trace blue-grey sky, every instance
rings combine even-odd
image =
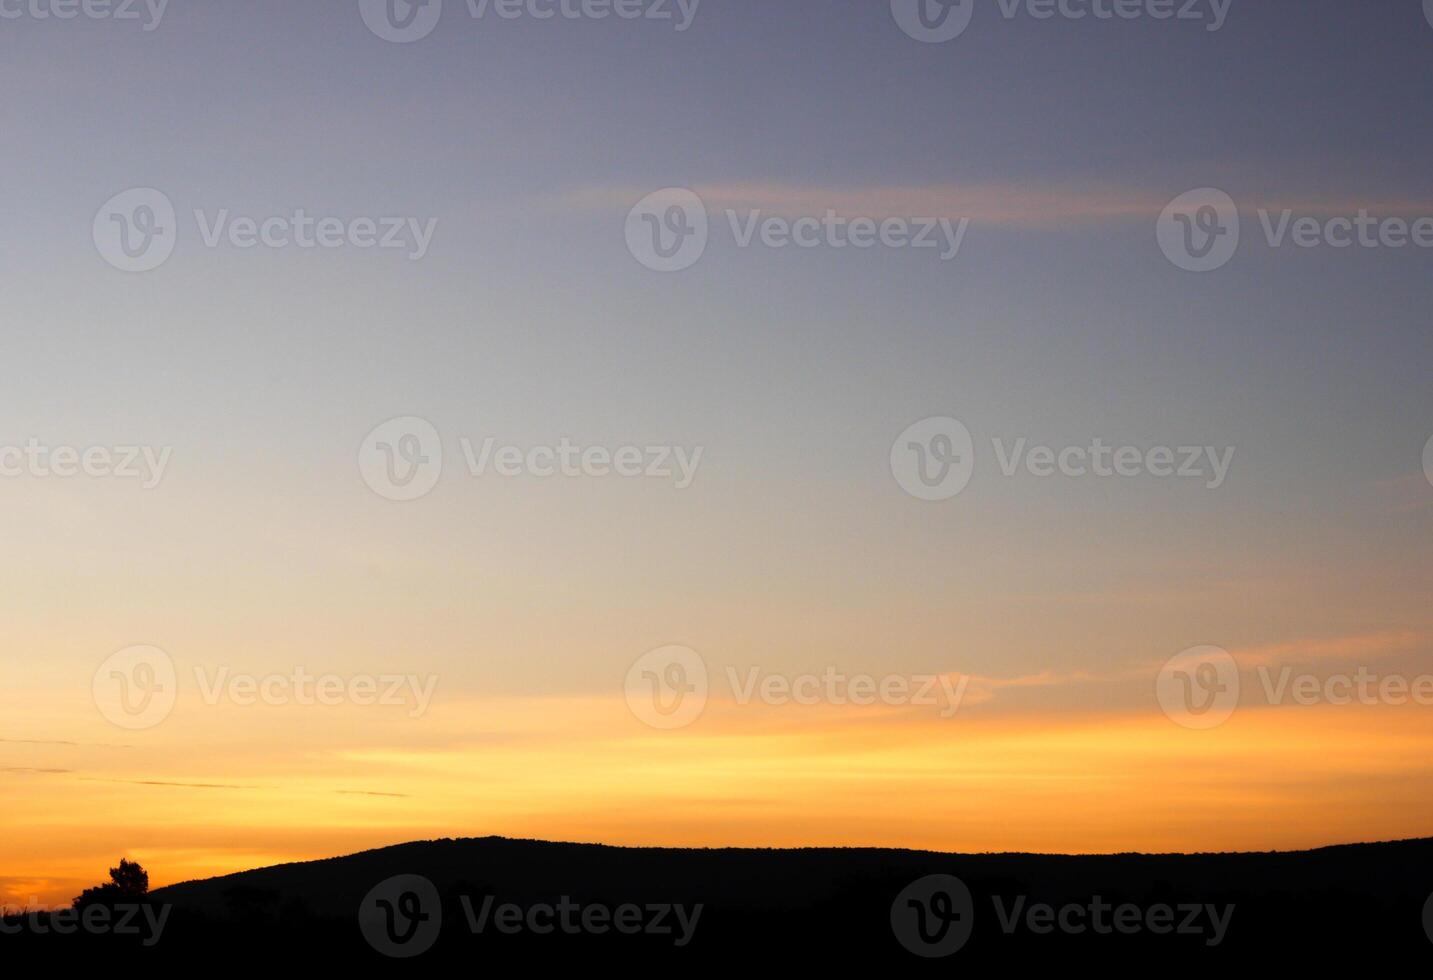
[[[1433,17],[1419,0],[1234,0],[1213,32],[1210,0],[1189,4],[1202,20],[1002,17],[1002,0],[980,0],[960,37],[926,44],[905,33],[887,0],[702,0],[685,31],[666,20],[475,18],[455,0],[423,39],[393,44],[368,28],[358,2],[171,0],[159,21],[38,17],[68,0],[0,0],[3,160],[0,188],[0,471],[25,444],[171,449],[158,483],[0,473],[0,653],[22,667],[0,690],[0,764],[179,782],[263,780],[269,788],[232,812],[171,805],[148,789],[29,788],[15,814],[125,812],[134,823],[51,841],[37,821],[6,828],[42,856],[14,874],[73,874],[146,839],[172,878],[324,853],[310,828],[342,826],[352,844],[485,829],[651,843],[813,842],[809,828],[837,812],[823,841],[1004,848],[1279,846],[1427,831],[1426,735],[1353,714],[1225,730],[1229,741],[1181,742],[1150,696],[1158,664],[1201,643],[1233,649],[1244,666],[1294,659],[1429,666],[1433,407],[1433,248],[1270,246],[1259,210],[1325,223],[1367,211],[1409,225],[1433,216]],[[639,654],[678,642],[720,666],[971,675],[987,709],[1033,710],[1039,722],[991,748],[1000,779],[958,770],[958,735],[834,723],[830,742],[750,742],[747,715],[635,753],[621,683]],[[181,669],[401,671],[441,677],[432,717],[208,713],[185,688],[174,718],[120,761],[30,743],[111,744],[116,736],[91,703],[95,665],[133,643],[163,648]],[[461,439],[516,445],[701,448],[700,470],[684,489],[669,479],[468,475]],[[915,248],[741,247],[726,215],[970,220],[954,258]],[[300,210],[313,217],[411,220],[434,231],[420,260],[393,249],[206,246],[202,225],[221,215],[260,222]],[[1206,447],[1235,454],[1221,479],[1003,474],[998,455],[1022,446]],[[705,253],[682,271],[653,271],[627,241],[629,210],[653,191],[692,189],[711,221]],[[1201,187],[1228,193],[1241,221],[1240,246],[1211,272],[1190,271],[1169,255],[1165,204]],[[444,470],[425,497],[399,503],[374,484],[380,423],[413,416],[438,432]],[[947,416],[973,437],[970,484],[939,501],[916,500],[905,430]],[[151,188],[175,208],[173,255],[149,272],[118,269],[109,201]],[[413,802],[319,805],[303,794],[340,775]],[[744,808],[651,807],[653,785],[758,801]],[[1120,794],[1143,765],[1168,788],[1167,805]],[[1067,9],[1158,9],[1162,0],[1066,0]],[[599,698],[590,715],[545,699]],[[1233,818],[1216,803],[1258,798]]]
[[[183,536],[173,517],[227,500],[238,523],[293,522],[280,536],[320,568],[332,542],[308,522],[344,513],[331,535],[405,535],[442,549],[442,527],[465,548],[530,541],[542,553],[505,559],[616,575],[639,597],[648,588],[757,597],[765,569],[813,602],[873,586],[861,568],[880,568],[925,603],[981,577],[951,571],[948,556],[1010,552],[996,591],[1043,578],[1139,580],[1142,562],[1198,545],[1200,561],[1168,575],[1275,574],[1286,548],[1315,547],[1325,566],[1378,521],[1373,487],[1414,477],[1432,422],[1429,250],[1268,249],[1251,208],[1391,206],[1409,221],[1433,210],[1427,180],[1433,32],[1418,3],[1234,3],[1217,33],[1200,22],[1002,18],[991,0],[956,41],[922,45],[900,31],[886,3],[703,2],[685,32],[666,22],[472,18],[452,0],[429,37],[391,44],[369,32],[355,4],[173,2],[156,29],[106,20],[3,20],[0,35],[11,95],[0,108],[7,145],[3,399],[11,439],[172,443],[177,455],[155,533]],[[637,196],[668,186],[794,196],[853,208],[894,189],[916,204],[989,191],[1056,203],[1033,222],[975,221],[956,261],[910,250],[738,249],[714,204],[712,244],[695,268],[667,276],[641,267],[623,246],[622,220]],[[379,508],[353,473],[354,449],[373,425],[398,414],[426,417],[449,439],[494,434],[513,441],[668,442],[706,447],[703,477],[686,497],[575,489],[542,511],[540,493],[494,505],[492,486],[450,471],[436,496],[410,508]],[[892,438],[912,421],[940,414],[963,419],[986,458],[993,438],[1239,447],[1225,492],[1000,479],[987,457],[958,507],[919,507],[895,488],[886,461]],[[301,208],[319,216],[400,215],[438,222],[428,255],[203,247],[193,210],[265,216]],[[1245,240],[1233,263],[1205,276],[1174,268],[1154,243],[1161,203],[1206,184],[1225,189],[1244,205]],[[179,247],[159,270],[127,275],[106,265],[90,236],[96,208],[127,187],[160,188],[179,210]],[[198,530],[189,560],[221,567],[246,547]],[[633,551],[614,560],[607,520],[635,520]],[[1284,630],[1253,617],[1230,632]],[[596,685],[608,666],[574,667]],[[1094,216],[1066,211],[1093,198]]]

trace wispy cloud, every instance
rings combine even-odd
[[[1415,631],[1407,630],[1393,630],[1358,635],[1277,643],[1230,650],[1239,665],[1247,667],[1318,661],[1339,661],[1349,663],[1364,663],[1386,657],[1402,655],[1414,652],[1427,642],[1427,637]]]
[[[762,182],[735,182],[693,186],[709,209],[760,210],[780,217],[819,216],[829,210],[845,217],[927,217],[968,218],[979,224],[1037,228],[1059,226],[1104,219],[1157,216],[1168,200],[1159,193],[1109,187],[1037,186],[1020,183],[985,182],[964,184],[828,186]],[[628,208],[651,191],[633,187],[582,188],[565,196],[566,205],[584,209]]]
[[[74,770],[55,768],[13,767],[2,767],[0,772],[11,774],[35,774],[48,775],[71,774]]]
[[[88,777],[79,777],[86,781],[142,786],[180,788],[241,790],[250,789],[257,789],[262,787],[233,784],[208,783],[152,780]]]
[[[1240,667],[1248,668],[1281,664],[1319,662],[1369,663],[1384,658],[1410,654],[1426,647],[1428,636],[1415,630],[1388,630],[1370,633],[1290,641],[1229,649]],[[1007,677],[968,675],[963,703],[968,706],[994,701],[1002,691],[1021,689],[1063,688],[1092,684],[1108,684],[1149,679],[1157,674],[1165,661],[1153,660],[1102,670],[1044,671]],[[945,675],[952,683],[958,683],[962,677],[958,672]]]
[[[1169,188],[1154,189],[1093,183],[1048,183],[991,181],[913,185],[818,185],[757,181],[698,184],[691,187],[710,210],[758,211],[781,217],[823,216],[829,210],[845,218],[864,217],[879,219],[890,217],[968,218],[977,225],[1037,229],[1074,228],[1092,222],[1129,219],[1154,220],[1173,197]],[[1359,197],[1355,191],[1333,197],[1322,194],[1274,199],[1234,195],[1242,211],[1284,212],[1323,217],[1353,216],[1363,209],[1374,215],[1412,217],[1433,214],[1433,199]],[[582,187],[560,197],[560,205],[581,210],[627,209],[653,191],[649,186]]]
[[[114,748],[128,749],[133,747],[129,745],[110,743],[90,743],[61,740],[47,740],[0,738],[0,744],[57,747],[70,747],[74,748],[85,747]]]

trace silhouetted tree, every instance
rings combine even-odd
[[[149,886],[148,874],[138,862],[132,862],[122,858],[118,866],[109,870],[110,882],[86,889],[73,900],[74,907],[78,908],[90,905],[123,902],[134,902],[140,900],[147,894]]]

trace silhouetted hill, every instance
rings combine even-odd
[[[416,842],[325,860],[270,867],[156,890],[149,901],[172,908],[163,938],[144,954],[185,957],[218,948],[227,956],[386,961],[383,953],[421,953],[414,963],[620,960],[630,964],[886,964],[905,967],[1064,963],[1069,956],[1166,966],[1312,962],[1414,956],[1425,963],[1433,952],[1422,918],[1433,884],[1433,839],[1353,845],[1290,853],[1070,856],[1015,854],[968,855],[885,849],[682,849],[634,848],[483,838]],[[918,956],[958,947],[947,959]]]

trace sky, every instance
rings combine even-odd
[[[1419,1],[1191,4],[1186,19],[1090,0],[1055,9],[978,0],[958,37],[921,40],[907,1],[636,3],[650,17],[596,19],[594,6],[444,4],[427,34],[401,43],[382,38],[383,4],[177,1],[62,19],[63,0],[0,2],[5,228],[0,238],[0,614],[0,904],[64,903],[123,855],[142,860],[157,884],[426,837],[497,835],[631,844],[862,845],[1075,852],[1289,848],[1433,834],[1433,698],[1339,697],[1331,677],[1422,678],[1431,674],[1433,250],[1405,240],[1432,208],[1433,15]],[[1238,703],[1210,727],[1168,705],[1190,649],[1205,648]],[[693,199],[709,227],[701,254],[673,272],[642,241]],[[1209,271],[1196,271],[1207,188],[1228,195],[1240,228],[1235,250],[1225,208]],[[695,718],[651,714],[642,683],[682,690],[705,670]],[[116,663],[138,691],[160,665],[159,718],[116,708]],[[63,477],[25,453],[28,446],[94,451],[92,471]],[[635,454],[634,476],[599,461],[558,468],[563,446]],[[894,234],[863,248],[819,225],[828,213]],[[296,672],[339,679],[337,704],[298,703]],[[299,245],[297,212],[338,221],[334,248]],[[1135,448],[1127,475],[1096,473],[1095,445]],[[918,468],[954,446],[960,459],[933,488]],[[930,229],[935,249],[900,244],[892,219]],[[268,703],[246,704],[234,676],[270,679]],[[892,682],[872,705],[850,696],[855,675]],[[361,680],[394,677],[400,692],[369,705]],[[157,222],[140,272],[122,249]],[[1344,242],[1361,210],[1381,223],[1368,241]],[[1311,677],[1319,692],[1298,702],[1279,677]],[[805,679],[806,703],[781,703],[780,686]],[[812,247],[779,246],[805,218]]]

